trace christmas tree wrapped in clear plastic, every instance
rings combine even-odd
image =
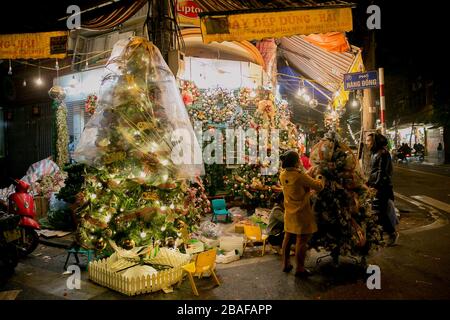
[[[136,37],[117,42],[105,70],[96,111],[87,124],[74,154],[76,160],[88,165],[83,191],[78,195],[78,201],[81,205],[78,210],[79,216],[78,240],[83,247],[94,248],[100,251],[105,249],[109,240],[113,240],[126,249],[179,236],[181,226],[187,225],[192,229],[198,221],[201,213],[191,202],[188,194],[189,180],[202,174],[201,152],[173,75],[158,50],[153,44],[142,38]]]

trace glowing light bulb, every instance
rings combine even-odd
[[[24,79],[22,84],[24,88],[25,87],[27,86],[27,83],[25,79]]]
[[[43,83],[42,79],[40,77],[35,80],[36,85],[41,86]]]
[[[152,142],[150,148],[151,152],[155,152],[158,148],[158,144],[154,142]]]
[[[298,92],[297,90],[297,94],[300,98],[306,91],[307,90],[303,87],[300,87],[302,88],[299,88]]]
[[[308,102],[312,99],[311,98],[308,94],[304,94],[303,97],[303,99],[306,101],[304,102]]]
[[[355,107],[359,106],[358,105],[358,101],[357,100],[353,100],[352,102],[352,106]]]
[[[71,88],[75,88],[77,86],[78,82],[75,77],[75,75],[73,75],[71,80],[69,81],[69,85]]]

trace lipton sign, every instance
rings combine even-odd
[[[180,0],[182,1],[178,1],[177,9],[178,19],[180,24],[185,25],[196,26],[200,26],[200,22],[199,18],[198,13],[202,12],[202,9],[193,1],[188,0],[186,1]]]

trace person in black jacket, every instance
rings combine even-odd
[[[388,233],[390,238],[390,245],[394,245],[396,243],[399,234],[396,230],[396,226],[391,221],[388,211],[388,201],[390,200],[394,201],[394,197],[392,181],[392,177],[393,169],[391,157],[386,147],[388,143],[387,138],[379,133],[372,133],[367,136],[366,143],[371,152],[371,164],[370,175],[367,183],[369,187],[376,189],[376,195],[373,204],[373,210],[377,213],[379,222],[383,228],[383,231]]]

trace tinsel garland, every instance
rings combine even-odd
[[[60,168],[63,168],[65,164],[69,162],[69,152],[68,150],[69,138],[67,122],[67,109],[64,103],[60,102],[56,110],[56,162]]]

